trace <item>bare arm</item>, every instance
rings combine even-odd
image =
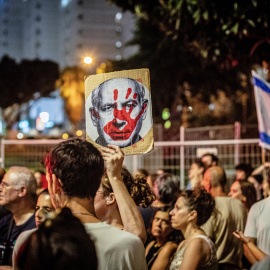
[[[255,175],[260,174],[262,173],[265,167],[268,168],[270,167],[270,162],[265,162],[265,163],[258,167],[259,168],[254,169],[252,173],[251,174],[251,175]]]
[[[266,254],[255,245],[257,239],[244,236],[243,232],[239,231],[236,231],[232,234],[234,234],[234,236],[241,240],[247,248],[246,250],[244,247],[244,254],[251,264],[253,264],[257,261],[259,261],[268,255]]]
[[[168,243],[164,245],[164,246],[159,253],[153,265],[152,264],[151,270],[166,270],[171,258],[175,252],[177,248],[177,246],[175,243],[169,242]]]
[[[129,194],[125,185],[122,179],[121,173],[124,156],[121,150],[118,146],[108,145],[108,148],[102,148],[101,151],[103,157],[106,163],[107,174],[115,196],[120,214],[123,224],[125,232],[126,231],[136,235],[144,242],[146,241],[147,237],[143,220],[137,206],[134,201]]]

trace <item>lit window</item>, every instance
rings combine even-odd
[[[121,41],[117,41],[115,44],[115,45],[117,48],[121,48],[122,46],[122,42]]]
[[[122,17],[122,13],[121,12],[117,12],[115,16],[115,22],[119,22],[118,23],[121,21]]]

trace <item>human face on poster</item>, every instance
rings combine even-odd
[[[122,148],[130,146],[141,140],[149,130],[152,125],[150,116],[150,124],[145,126],[143,122],[147,122],[147,109],[151,100],[149,90],[142,84],[130,78],[113,78],[102,83],[92,91],[87,100],[86,105],[89,106],[89,117],[92,120],[87,122],[96,128],[96,136],[93,131],[87,123],[88,134],[91,134],[93,140],[103,146],[107,146],[107,144],[113,144]]]

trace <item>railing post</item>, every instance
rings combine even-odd
[[[1,167],[4,168],[5,164],[5,140],[3,139],[0,140],[1,142],[1,158],[0,163],[1,161]]]
[[[181,190],[185,189],[185,165],[184,160],[185,162],[184,149],[184,142],[185,138],[184,137],[185,132],[185,128],[186,127],[182,126],[180,128],[180,143],[181,141],[180,150],[180,188]]]
[[[240,151],[240,146],[237,142],[237,144],[235,144],[234,149],[234,164],[235,166],[240,163],[240,157],[239,159]],[[241,123],[239,122],[235,122],[235,127],[234,138],[235,140],[239,140],[241,137]]]

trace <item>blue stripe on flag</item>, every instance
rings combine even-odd
[[[262,89],[264,91],[268,93],[270,93],[270,89],[269,86],[268,86],[261,80],[255,77],[253,77],[253,84],[258,87]]]
[[[260,140],[265,143],[270,145],[270,137],[267,133],[261,132],[260,133]]]

